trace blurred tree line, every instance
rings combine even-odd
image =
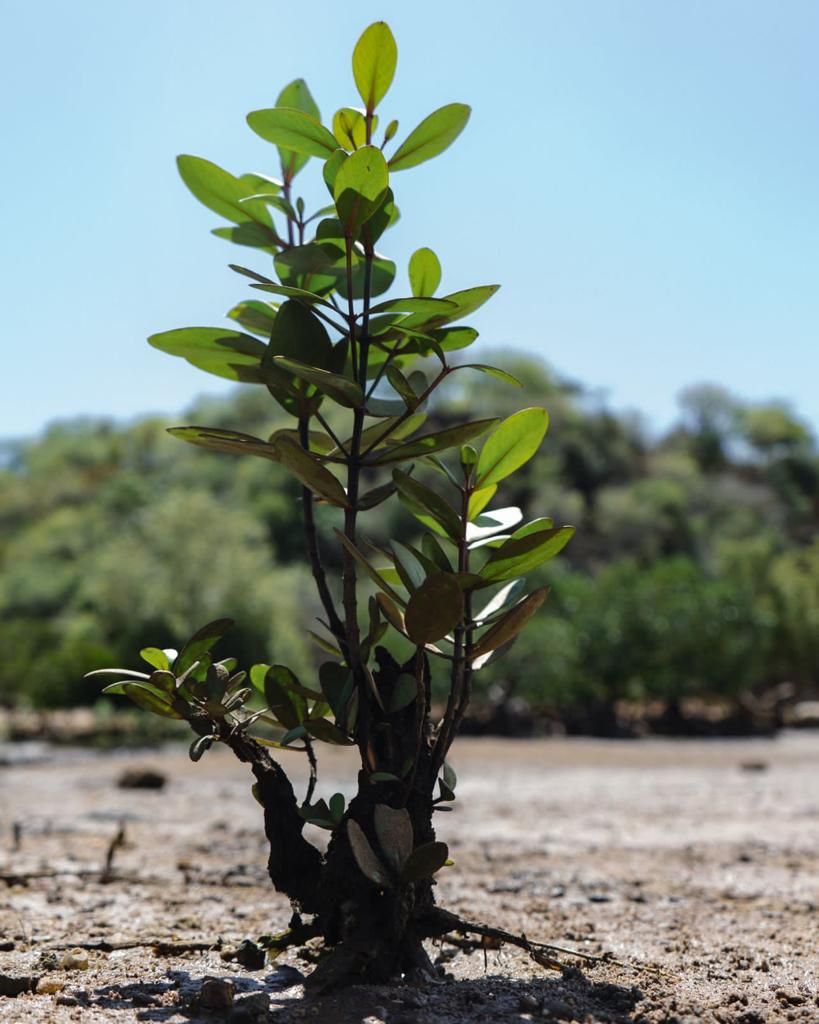
[[[694,387],[681,394],[679,421],[663,437],[653,437],[637,416],[614,414],[601,400],[528,357],[501,355],[500,362],[524,382],[525,395],[503,383],[465,373],[430,415],[441,426],[463,405],[504,414],[527,404],[546,406],[552,423],[542,450],[499,501],[579,527],[565,555],[541,571],[553,591],[537,626],[524,633],[507,657],[479,672],[480,685],[523,696],[552,715],[592,727],[620,699],[677,703],[685,697],[735,699],[788,680],[804,695],[816,693],[819,664],[819,452],[811,432],[784,403],[748,404],[713,384]],[[85,671],[105,665],[131,666],[141,645],[174,646],[207,620],[226,615],[236,619],[230,651],[245,662],[282,660],[307,677],[322,653],[306,646],[300,626],[319,612],[303,560],[298,487],[271,462],[200,452],[166,435],[166,421],[151,417],[129,425],[84,420],[54,424],[38,440],[0,446],[0,703],[63,706],[93,701],[99,688],[81,679]],[[247,389],[225,400],[202,400],[174,423],[206,423],[266,436],[280,424],[266,391]],[[375,545],[390,535],[411,540],[415,521],[395,502],[371,516],[369,537]]]

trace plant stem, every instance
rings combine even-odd
[[[309,561],[320,599],[326,613],[331,631],[341,645],[344,652],[346,646],[346,637],[344,625],[336,610],[329,588],[321,559],[314,516],[314,494],[306,487],[302,487],[303,523]],[[305,450],[309,450],[309,419],[299,418],[299,436],[301,445]]]
[[[464,596],[464,615],[462,624],[455,628],[455,645],[450,688],[445,713],[439,727],[433,759],[434,769],[436,773],[442,766],[464,714],[471,694],[473,631],[472,620],[472,595],[467,591]],[[462,488],[461,519],[464,534],[458,541],[458,573],[469,573],[469,549],[466,537],[466,529],[469,518],[469,502],[472,489],[467,482]]]

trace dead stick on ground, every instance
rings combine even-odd
[[[556,954],[573,957],[589,963],[607,964],[638,972],[646,972],[659,975],[672,976],[661,968],[651,965],[633,964],[618,960],[608,954],[592,954],[556,945],[531,941],[524,935],[517,935],[495,927],[468,922],[445,910],[437,909],[430,914],[432,923],[445,927],[446,931],[439,934],[442,939],[460,947],[461,941],[449,939],[449,933],[457,932],[463,935],[478,935],[499,944],[513,945],[524,950],[541,966],[557,969],[561,969],[563,965],[548,954]]]

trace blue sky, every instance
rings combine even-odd
[[[456,100],[473,105],[471,124],[450,151],[393,182],[404,218],[382,247],[403,266],[414,248],[428,244],[441,255],[446,289],[499,281],[504,288],[474,321],[486,343],[538,352],[560,371],[604,393],[615,407],[640,409],[658,427],[674,418],[676,393],[691,382],[716,380],[748,399],[786,398],[819,430],[819,5],[813,2],[653,2],[455,2],[286,4],[261,0],[85,0],[80,4],[4,0],[0,96],[4,140],[0,190],[3,378],[0,437],[29,435],[55,417],[180,411],[201,391],[219,392],[220,382],[145,345],[147,334],[175,327],[216,323],[248,290],[225,266],[237,257],[264,271],[265,260],[209,235],[222,222],[190,197],[175,173],[174,158],[180,151],[205,156],[236,173],[253,170],[276,174],[275,151],[245,127],[246,111],[272,105],[282,84],[305,76],[328,122],[337,106],[357,104],[350,68],[351,47],[366,24],[385,17],[398,39],[397,79],[383,107],[402,122],[399,137],[437,106]],[[316,178],[315,161],[301,176]]]

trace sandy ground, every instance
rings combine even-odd
[[[123,756],[62,751],[37,762],[0,766],[0,986],[29,977],[39,990],[0,999],[0,1021],[30,1022],[235,1021],[261,1020],[412,1024],[547,1020],[760,1024],[783,1021],[819,1022],[819,735],[802,733],[767,740],[710,742],[554,740],[518,741],[462,740],[455,749],[459,802],[454,813],[439,815],[439,832],[457,863],[440,874],[439,902],[466,916],[589,953],[608,953],[637,967],[661,967],[663,974],[614,966],[572,964],[563,972],[543,970],[517,950],[470,953],[443,948],[441,984],[356,989],[317,1001],[304,1001],[295,957],[252,973],[222,960],[217,948],[156,956],[152,947],[158,940],[231,945],[286,926],[290,906],[267,885],[260,810],[251,797],[248,771],[223,751],[212,751],[196,766],[178,749]],[[208,1012],[190,1007],[206,976],[232,980],[237,995],[232,1009]],[[117,776],[133,765],[156,767],[169,778],[162,792],[117,789]],[[318,792],[328,797],[351,776],[347,753],[329,753]],[[99,869],[121,821],[127,844],[115,854],[113,880],[102,883]],[[60,966],[69,948],[100,939],[120,948],[93,952]]]

